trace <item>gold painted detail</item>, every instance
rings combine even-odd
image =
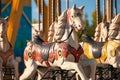
[[[110,55],[113,57],[117,55],[115,53],[116,47],[117,49],[120,45],[120,44],[112,40],[113,41],[109,41],[109,46],[113,49],[110,51]]]
[[[84,47],[85,47],[84,53],[87,57],[87,58],[91,59],[95,58],[90,54],[91,50],[90,52],[90,47],[89,43],[84,43]]]
[[[101,60],[105,61],[108,55],[107,50],[108,42],[106,43],[105,44],[102,49],[102,51],[104,55],[100,57],[100,61]]]

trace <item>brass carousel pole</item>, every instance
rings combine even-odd
[[[57,16],[60,16],[61,12],[61,0],[57,0],[57,9],[58,13]]]
[[[117,14],[117,0],[115,0],[115,17]]]
[[[1,8],[2,10],[1,4],[2,6],[1,0],[0,1],[0,18],[1,16]]]
[[[38,0],[38,22],[39,32],[40,30],[40,0]]]
[[[48,18],[49,20],[48,15],[48,6],[46,5],[44,0],[42,0],[42,8],[43,6],[42,10],[43,14],[42,13],[43,17],[43,30],[44,34],[43,32],[44,38],[45,42],[46,41],[48,36]]]
[[[66,9],[70,8],[69,7],[69,0],[66,0]]]
[[[106,0],[106,12],[107,22],[111,22],[112,16],[112,0]]]
[[[113,0],[111,0],[111,20],[113,17]]]
[[[116,14],[117,16],[117,0],[115,0],[115,4]]]
[[[105,0],[103,0],[103,17],[102,22],[106,22],[106,9],[105,6],[106,8],[105,1]]]
[[[53,22],[55,21],[55,17],[56,5],[56,0],[49,0],[49,5],[48,12],[49,20],[48,18],[49,22],[49,27],[52,23]]]
[[[52,0],[49,0],[48,7],[48,22],[49,20],[48,25],[50,26],[52,22]]]
[[[103,17],[105,17],[105,0],[103,0]]]
[[[55,20],[55,13],[56,9],[55,2],[57,0],[52,0],[52,22],[56,21]]]
[[[100,0],[96,0],[96,14],[97,22],[97,26],[100,22]]]

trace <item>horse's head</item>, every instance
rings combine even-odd
[[[1,38],[4,37],[5,34],[6,36],[7,28],[8,17],[4,18],[5,19],[1,18],[0,19],[0,36]]]
[[[76,7],[76,5],[72,5],[74,6],[70,9],[69,9],[67,13],[68,17],[67,18],[68,24],[72,26],[77,32],[83,30],[84,28],[83,22],[82,19],[83,12],[84,6],[82,6],[79,8]]]

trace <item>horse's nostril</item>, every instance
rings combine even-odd
[[[80,25],[79,26],[80,28]]]

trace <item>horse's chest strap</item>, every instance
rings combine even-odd
[[[81,46],[79,46],[78,50],[74,49],[73,47],[69,46],[69,48],[72,54],[73,54],[75,58],[75,62],[78,62],[81,54],[83,54],[84,51],[83,50]]]

